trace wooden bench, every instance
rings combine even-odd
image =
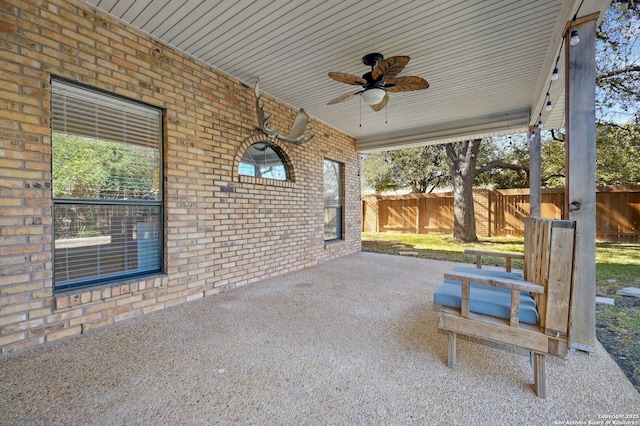
[[[575,234],[575,222],[530,217],[525,219],[525,250],[524,255],[474,251],[477,256],[477,266],[481,267],[482,256],[502,256],[508,259],[519,258],[524,259],[524,275],[522,280],[517,273],[511,271],[509,259],[506,271],[483,270],[478,272],[472,268],[457,268],[444,275],[445,280],[434,296],[434,302],[440,305],[439,331],[448,334],[448,366],[454,369],[456,360],[456,335],[461,334],[525,349],[534,354],[534,379],[536,396],[546,398],[545,355],[551,355],[564,358],[568,352],[569,324],[569,311],[573,287],[573,269]]]

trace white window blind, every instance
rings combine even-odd
[[[95,91],[89,91],[66,82],[54,80],[52,84],[53,89],[52,100],[52,131],[101,140],[121,142],[147,147],[157,148],[159,143],[161,131],[161,111],[156,109]]]
[[[54,282],[57,290],[100,283],[126,277],[160,272],[163,245],[162,180],[162,110],[60,80],[53,80],[52,85],[52,166],[54,217]]]

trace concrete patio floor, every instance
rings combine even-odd
[[[460,339],[456,370],[446,366],[447,338],[437,332],[437,308],[433,303],[433,292],[452,263],[363,252],[132,320],[0,361],[0,424],[122,425],[227,424],[329,425],[342,424],[552,424],[606,420],[607,416],[640,415],[640,395],[599,343],[594,355],[572,353],[564,360],[547,357],[547,399],[536,398],[533,391],[533,372],[527,352]]]

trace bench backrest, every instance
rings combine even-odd
[[[525,247],[524,276],[525,280],[539,284],[545,287],[545,293],[538,296],[536,301],[540,320],[540,325],[547,335],[567,340],[569,329],[569,314],[573,284],[573,274],[575,239],[576,226],[574,221],[526,217],[525,222]]]

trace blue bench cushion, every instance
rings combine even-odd
[[[510,319],[511,291],[507,289],[475,283],[471,283],[470,294],[470,311],[499,318]],[[434,303],[440,305],[460,309],[461,307],[461,292],[462,286],[461,281],[446,279],[434,294]],[[521,292],[520,297],[520,306],[519,321],[523,323],[533,324],[537,324],[538,318],[535,301],[529,293]]]

